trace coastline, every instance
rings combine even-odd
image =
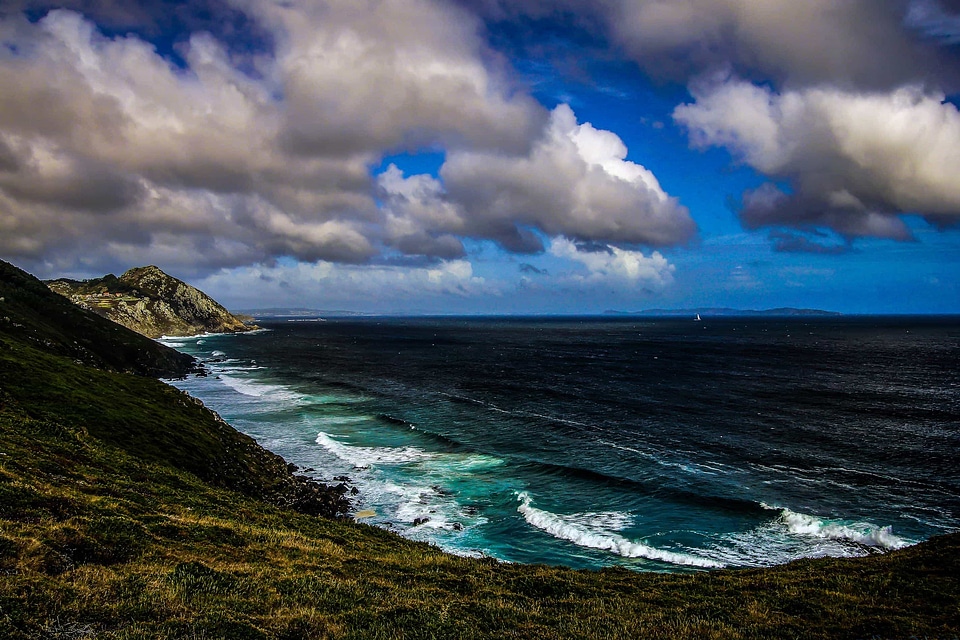
[[[445,441],[437,451],[426,442],[374,449],[351,436],[349,425],[373,409],[357,413],[343,405],[333,413],[334,420],[344,420],[344,429],[330,429],[319,424],[332,417],[323,403],[345,401],[343,397],[322,395],[324,399],[313,398],[306,389],[292,390],[264,370],[261,362],[255,371],[243,371],[242,358],[228,366],[239,366],[241,371],[229,373],[230,381],[217,396],[226,401],[227,386],[241,404],[266,402],[260,409],[252,410],[246,433],[263,436],[268,447],[271,440],[289,448],[274,450],[296,464],[320,470],[320,479],[344,474],[355,481],[354,472],[360,476],[360,509],[372,508],[377,515],[363,519],[414,540],[430,542],[449,552],[465,555],[483,555],[509,561],[535,563],[542,560],[519,560],[503,555],[484,544],[469,546],[460,540],[464,533],[453,528],[458,519],[469,535],[474,517],[485,516],[483,511],[463,519],[463,504],[443,482],[434,487],[428,479],[411,484],[409,503],[391,501],[389,509],[364,500],[364,479],[368,480],[379,459],[389,465],[390,460],[412,465],[412,469],[435,469],[447,459],[439,452],[452,444]],[[784,507],[773,508],[759,501],[755,507],[765,530],[789,537],[790,545],[776,561],[765,561],[761,555],[749,556],[711,555],[700,559],[696,548],[685,551],[697,559],[666,566],[667,570],[682,571],[700,563],[713,567],[759,567],[776,566],[806,557],[797,545],[804,540],[833,544],[839,553],[819,555],[862,556],[915,544],[920,538],[891,533],[889,522],[822,517]],[[504,507],[531,528],[527,537],[546,534],[557,540],[555,545],[575,543],[580,549],[571,548],[572,553],[594,553],[596,568],[612,564],[597,553],[611,553],[629,560],[635,556],[679,560],[681,556],[670,556],[671,548],[659,549],[640,536],[625,534],[606,528],[583,528],[581,516],[558,510],[536,496],[536,512],[512,491],[509,504]],[[255,414],[279,412],[273,420],[283,420],[283,405],[291,404],[290,414],[309,415],[321,422],[305,425],[288,436],[256,424]],[[396,425],[384,422],[383,427],[397,434],[427,433],[406,419]],[[342,466],[326,468],[316,464],[317,456],[325,453],[312,446],[314,439],[326,453],[338,457]],[[302,442],[294,456],[288,456],[290,443]],[[440,507],[450,510],[444,515],[428,511]],[[363,420],[381,421],[377,414]],[[209,343],[204,349],[223,349]],[[551,563],[563,565],[556,555]],[[665,570],[655,565],[646,569]],[[313,452],[302,459],[303,451]],[[630,518],[625,513],[616,518]],[[448,458],[451,464],[460,459]]]

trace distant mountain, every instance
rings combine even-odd
[[[703,317],[730,317],[741,316],[745,317],[768,316],[781,317],[804,316],[839,316],[843,314],[837,312],[814,309],[792,308],[788,307],[760,310],[746,310],[722,307],[717,308],[665,309],[649,309],[631,312],[614,310],[608,310],[603,313],[610,315],[629,315],[675,317],[696,317],[698,314]]]
[[[130,269],[118,278],[112,274],[100,278],[80,281],[67,279],[60,279],[46,282],[49,288],[81,306],[148,337],[197,335],[203,333],[231,333],[247,331],[257,328],[228,311],[213,299],[197,289],[165,273],[154,265]]]
[[[191,356],[176,351],[80,307],[52,292],[40,280],[8,263],[0,261],[0,341],[5,335],[76,363],[113,371],[130,372],[148,376],[181,377],[196,369],[196,362]]]

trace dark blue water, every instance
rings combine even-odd
[[[212,375],[177,383],[271,449],[323,480],[347,474],[360,490],[357,508],[367,521],[459,553],[490,555],[504,560],[592,567],[619,564],[646,570],[772,565],[801,557],[877,554],[960,528],[960,327],[956,319],[725,319],[382,319],[367,318],[304,322],[266,322],[264,333],[172,340],[168,342],[209,362]]]

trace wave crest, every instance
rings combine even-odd
[[[828,520],[782,508],[777,521],[785,527],[792,535],[853,542],[864,546],[880,548],[886,550],[895,550],[910,546],[910,542],[893,534],[891,525],[879,526],[865,522],[856,522],[848,523]],[[767,505],[762,505],[769,509],[778,509]]]
[[[673,564],[709,568],[721,568],[722,564],[713,560],[694,555],[675,552],[658,549],[642,543],[632,541],[618,534],[592,528],[584,522],[586,514],[577,514],[573,516],[563,516],[535,508],[529,495],[524,491],[517,495],[520,504],[518,510],[529,524],[557,538],[569,541],[580,546],[609,551],[624,557],[633,558],[641,557]]]
[[[379,464],[402,464],[432,458],[434,455],[416,447],[409,446],[400,448],[388,447],[365,447],[348,445],[338,441],[326,433],[320,431],[315,442],[339,458],[360,469]]]

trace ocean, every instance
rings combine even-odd
[[[364,521],[458,554],[584,568],[618,565],[638,570],[669,572],[776,565],[803,557],[868,555],[896,549],[960,528],[960,322],[955,318],[632,318],[361,318],[261,321],[262,332],[163,339],[164,343],[200,358],[210,375],[172,382],[314,478],[329,482],[346,475],[359,492],[353,499]]]

